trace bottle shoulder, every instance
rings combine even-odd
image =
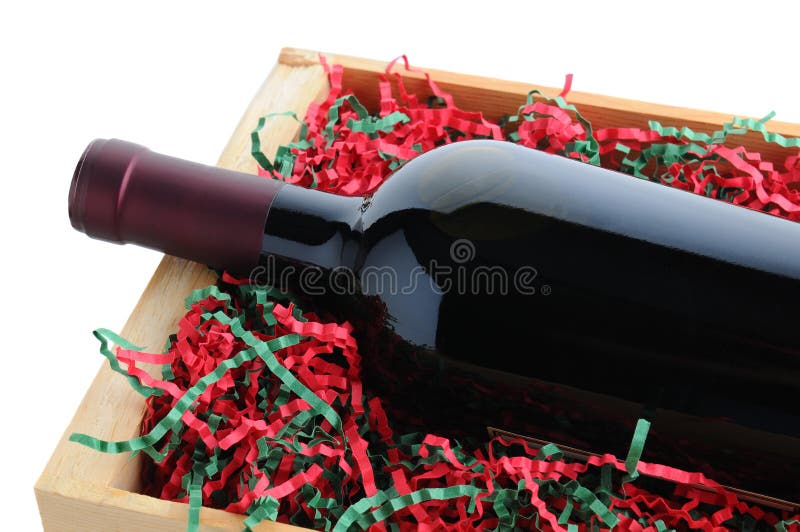
[[[753,269],[800,279],[800,248],[796,244],[800,235],[800,225],[766,214],[560,156],[546,153],[505,141],[470,140],[439,147],[410,161],[388,179],[373,195],[371,205],[362,215],[365,232],[374,226],[391,225],[387,221],[404,218],[399,213],[416,212],[415,219],[436,220],[449,226],[460,226],[462,219],[484,225],[484,231],[507,230],[520,219],[532,219],[539,228],[562,224],[586,228]]]
[[[384,182],[372,196],[369,207],[364,213],[364,226],[368,227],[390,213],[403,210],[422,210],[444,214],[452,212],[467,205],[488,202],[503,202],[503,196],[515,187],[515,181],[521,173],[520,150],[529,151],[507,142],[478,140],[461,142],[439,147],[408,162]]]

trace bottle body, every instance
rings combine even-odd
[[[792,223],[621,175],[590,175],[581,183],[568,173],[582,170],[580,164],[497,142],[467,142],[445,147],[408,163],[366,202],[348,197],[336,208],[323,209],[317,220],[335,221],[338,230],[321,223],[315,230],[288,230],[295,245],[309,235],[307,255],[275,239],[265,240],[263,264],[279,256],[275,269],[294,268],[292,290],[313,294],[314,304],[354,323],[362,354],[365,387],[384,398],[392,418],[406,430],[431,431],[458,438],[479,439],[494,427],[591,452],[625,454],[638,417],[653,423],[643,459],[705,473],[725,484],[800,501],[796,480],[783,472],[800,468],[800,344],[789,323],[800,294],[800,256],[789,246],[800,233]],[[282,213],[273,226],[290,227],[292,217],[306,216],[315,192],[280,191],[266,223],[268,233],[272,215]],[[303,286],[299,276],[320,266],[318,281]],[[754,228],[752,217],[766,225]]]
[[[360,350],[365,389],[381,397],[398,431],[430,431],[466,441],[485,440],[489,426],[592,452],[625,455],[637,418],[652,421],[643,460],[706,473],[722,484],[800,502],[800,485],[791,472],[800,470],[800,338],[791,330],[800,288],[800,225],[766,215],[503,142],[469,141],[443,147],[410,161],[368,198],[345,198],[286,185],[271,196],[263,227],[261,265],[250,273],[253,281],[279,284],[307,297],[316,310],[353,323]]]

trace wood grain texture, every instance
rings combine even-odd
[[[106,455],[67,441],[69,433],[82,432],[104,439],[121,440],[137,436],[144,406],[143,398],[133,391],[125,380],[103,364],[35,487],[43,524],[46,530],[62,531],[77,530],[185,530],[187,505],[138,495],[140,463],[124,455]],[[260,116],[273,112],[293,111],[302,117],[308,105],[326,94],[328,86],[317,52],[288,48],[282,51],[279,61],[250,104],[218,162],[221,167],[253,173],[257,167],[250,154],[250,133]],[[157,350],[162,347],[184,313],[183,300],[191,290],[213,283],[216,277],[204,266],[166,255],[157,269],[121,333],[133,343]],[[600,127],[631,126],[646,127],[648,118],[658,120],[664,125],[688,126],[697,131],[711,132],[730,119],[730,115],[571,91],[569,98],[594,125]],[[522,83],[427,69],[442,89],[453,94],[458,105],[468,110],[480,110],[493,119],[516,111],[531,89],[538,89],[549,95],[557,95],[560,89]],[[377,81],[387,62],[326,53],[328,64],[340,63],[345,67],[344,83],[372,110],[378,107]],[[278,146],[289,141],[296,135],[298,124],[290,117],[269,118],[262,132],[262,148],[271,157]],[[201,530],[241,530],[243,517],[222,511],[204,508],[201,512]],[[768,145],[757,135],[736,138],[771,159],[782,159],[785,153],[774,145]],[[427,94],[428,88],[423,76],[417,73],[405,73],[406,85],[410,91]],[[770,129],[787,136],[800,136],[800,125],[770,121]],[[262,523],[257,530],[272,531],[300,530],[295,527],[272,523]],[[97,356],[93,353],[82,353],[78,356]]]
[[[103,364],[35,487],[43,524],[46,530],[186,530],[187,506],[138,495],[140,463],[125,454],[116,455],[100,453],[67,440],[71,433],[78,432],[109,440],[125,440],[138,435],[145,400],[131,388],[125,379]],[[169,335],[176,331],[178,321],[185,312],[183,300],[193,290],[213,283],[216,277],[206,266],[165,255],[120,334],[135,344],[157,351],[162,349]],[[255,174],[256,166],[250,155],[250,133],[261,115],[292,110],[302,117],[309,104],[327,94],[328,82],[322,68],[314,63],[294,66],[277,64],[250,104],[219,160],[218,166]],[[278,146],[293,140],[300,125],[290,117],[269,118],[262,132],[262,149],[271,158]],[[222,511],[204,508],[201,515],[202,530],[241,530],[243,517]],[[289,531],[297,527],[265,522],[258,530]],[[81,353],[80,356],[97,356],[96,353]]]

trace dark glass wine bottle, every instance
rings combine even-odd
[[[370,197],[344,197],[170,158],[118,140],[99,140],[89,145],[76,170],[69,197],[71,224],[95,238],[139,244],[250,276],[252,282],[276,284],[307,296],[313,307],[354,324],[362,356],[365,388],[382,398],[398,430],[425,430],[471,442],[485,439],[489,426],[591,452],[624,455],[638,417],[652,421],[643,459],[707,474],[722,484],[800,502],[800,336],[796,328],[800,298],[800,224],[509,143],[494,141],[468,141],[440,147],[405,164]]]

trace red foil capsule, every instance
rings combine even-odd
[[[97,139],[86,148],[74,172],[69,194],[69,217],[74,228],[92,237],[122,244],[132,242],[180,257],[192,257],[201,262],[218,267],[223,265],[235,271],[247,271],[258,263],[264,223],[272,200],[283,183],[270,178],[256,179],[249,175],[194,163],[155,153],[140,145],[115,139]]]

